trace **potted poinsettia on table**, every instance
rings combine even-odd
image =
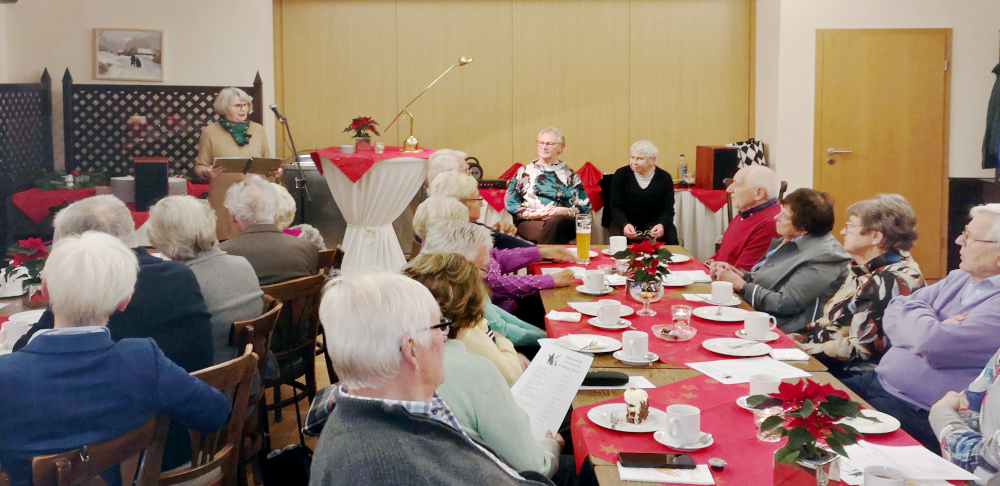
[[[351,124],[342,131],[349,132],[353,131],[356,145],[356,150],[371,150],[371,144],[370,144],[372,133],[376,136],[380,136],[379,132],[374,128],[379,124],[370,117],[358,117],[353,119]]]
[[[671,253],[662,243],[652,240],[645,240],[631,245],[625,250],[616,253],[612,256],[617,260],[628,260],[628,268],[626,273],[630,280],[628,284],[631,295],[637,300],[644,304],[642,309],[636,312],[641,316],[651,316],[656,315],[656,311],[650,309],[649,304],[659,300],[663,295],[662,278],[670,273],[665,264],[670,261]]]
[[[28,291],[25,295],[23,305],[29,308],[38,308],[46,305],[40,291],[41,283],[41,273],[51,246],[45,244],[41,238],[29,238],[24,240],[18,240],[18,244],[7,249],[9,267],[3,271],[4,285],[16,285],[11,281],[18,281],[21,285],[21,291],[13,295],[21,295],[26,287]]]

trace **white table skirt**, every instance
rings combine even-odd
[[[678,236],[683,246],[697,258],[703,261],[715,254],[715,242],[725,231],[728,226],[729,222],[726,218],[726,209],[722,208],[717,212],[712,211],[687,190],[675,190],[674,194],[675,204],[674,224],[678,231]],[[479,221],[489,226],[501,220],[512,222],[512,216],[506,210],[498,212],[491,206],[487,204],[481,209],[481,215]],[[608,229],[595,223],[591,239],[594,244],[609,244],[609,239]],[[602,220],[604,208],[594,213],[594,218],[598,223]]]

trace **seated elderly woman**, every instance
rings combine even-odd
[[[833,296],[845,279],[850,256],[830,232],[834,222],[833,199],[825,192],[801,187],[781,200],[781,210],[775,220],[778,235],[763,258],[748,272],[740,270],[725,262],[712,262],[711,267],[712,278],[733,283],[734,290],[756,310],[769,313],[776,317],[779,328],[786,333],[795,332],[821,316],[822,306]]]
[[[449,149],[437,149],[428,159],[427,165],[426,186],[429,188],[438,175],[445,172],[453,171],[469,175],[469,166],[465,159],[469,155],[465,152]]]
[[[629,165],[617,170],[611,180],[610,215],[609,231],[611,236],[625,236],[630,240],[638,240],[641,232],[647,232],[652,237],[672,246],[678,244],[677,231],[673,223],[674,215],[674,203],[673,182],[670,174],[656,166],[658,151],[654,144],[646,139],[633,143],[630,149]]]
[[[915,213],[904,197],[897,194],[880,194],[874,198],[854,203],[847,209],[848,221],[841,232],[844,236],[844,248],[852,258],[850,270],[844,284],[826,304],[821,318],[807,325],[800,333],[789,336],[805,350],[824,363],[835,377],[844,378],[860,374],[872,369],[890,345],[882,327],[883,315],[890,301],[899,295],[908,295],[924,284],[918,265],[908,252],[917,238]]]
[[[563,133],[555,127],[547,127],[539,133],[536,141],[538,158],[518,169],[514,177],[510,180],[505,197],[506,208],[514,217],[519,235],[527,240],[545,244],[567,244],[575,238],[575,214],[590,212],[590,202],[579,176],[558,157],[566,145]]]
[[[218,241],[215,235],[216,215],[207,202],[190,196],[170,196],[160,200],[150,209],[148,235],[151,244],[169,259],[180,262],[190,268],[196,277],[208,311],[211,315],[213,358],[215,365],[239,356],[239,350],[230,344],[230,332],[234,321],[253,319],[261,314],[263,306],[261,298],[263,294],[258,284],[253,268],[245,258],[227,253],[218,247]]]
[[[441,172],[434,180],[429,187],[428,193],[433,196],[450,196],[464,203],[467,209],[469,222],[478,224],[478,221],[484,201],[478,190],[478,181],[470,175],[455,171]],[[501,220],[494,224],[491,230],[493,235],[495,248],[502,249],[525,247],[534,245],[526,240],[513,236],[518,229],[512,224]]]
[[[272,185],[279,195],[278,205],[278,210],[275,220],[275,225],[285,233],[313,243],[321,250],[326,249],[325,242],[318,229],[308,224],[302,224],[294,226],[290,226],[295,218],[297,207],[294,199],[285,187],[273,182]]]
[[[457,221],[464,221],[467,216],[468,212],[467,206],[454,197],[434,195],[430,196],[418,205],[412,221],[412,225],[414,233],[422,242],[425,237],[428,227],[434,224],[436,220]]]
[[[560,459],[561,437],[552,438],[551,433],[541,440],[533,439],[528,415],[515,401],[503,376],[491,361],[469,351],[466,344],[470,334],[483,334],[476,339],[484,341],[490,340],[479,328],[485,306],[489,299],[478,268],[460,254],[422,254],[412,260],[403,268],[402,273],[426,286],[439,304],[443,318],[452,321],[444,352],[445,381],[438,389],[439,394],[449,406],[462,426],[470,435],[487,443],[518,470],[532,470],[551,478],[559,467]]]

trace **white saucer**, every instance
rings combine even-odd
[[[620,318],[616,324],[608,325],[601,323],[597,317],[594,317],[586,321],[591,325],[598,328],[609,330],[617,330],[629,328],[631,326],[631,322],[627,320]]]
[[[739,338],[761,342],[770,342],[778,339],[779,335],[773,331],[769,331],[764,337],[758,338],[750,337],[746,335],[743,329],[735,331],[735,335]]]
[[[598,256],[598,254],[595,250],[591,250],[589,251],[589,255],[592,259],[593,258]],[[567,246],[566,248],[576,254],[577,248],[574,246]]]
[[[716,314],[718,306],[704,306],[693,309],[694,315],[703,319],[720,322],[742,322],[748,311],[739,308],[721,307],[721,314]]]
[[[599,335],[585,334],[572,334],[560,337],[555,342],[560,346],[577,352],[593,354],[613,352],[622,348],[622,343],[614,338]],[[590,349],[580,349],[592,340],[596,340],[601,347]]]
[[[650,352],[647,353],[645,359],[637,360],[626,358],[622,350],[620,350],[613,353],[612,356],[617,359],[623,362],[628,364],[641,365],[647,365],[657,361],[660,358],[657,354]]]
[[[749,394],[748,396],[743,396],[739,397],[736,401],[736,404],[740,407],[748,411],[752,412],[756,409],[748,405],[747,400],[749,398]]]
[[[649,406],[647,419],[639,424],[633,424],[626,422],[624,418],[626,413],[627,405],[624,403],[610,403],[595,407],[588,411],[588,418],[594,423],[602,427],[616,431],[636,433],[654,432],[667,427],[667,419],[666,412]],[[610,420],[611,413],[618,413],[622,421],[612,426]]]
[[[672,329],[672,325],[653,325],[651,328],[653,335],[658,338],[666,341],[675,342],[687,341],[693,338],[697,333],[697,329],[692,327],[690,332],[682,335],[677,333]],[[666,334],[662,331],[666,329]]]
[[[670,259],[670,263],[681,263],[689,261],[691,257],[686,255],[676,254],[672,253]]]
[[[609,249],[603,249],[601,252],[602,254],[613,257],[614,253]]]
[[[861,412],[863,416],[875,418],[878,422],[860,418],[845,418],[836,423],[843,423],[852,427],[862,434],[880,434],[889,433],[899,429],[901,425],[898,419],[890,415],[875,410],[867,409],[862,409]]]
[[[38,322],[46,310],[47,309],[39,309],[35,310],[26,311],[14,314],[7,319],[12,322],[29,323],[33,324]]]
[[[671,287],[682,287],[690,285],[694,283],[692,279],[686,276],[678,274],[671,273],[661,277],[661,282],[662,280],[664,286]]]
[[[766,355],[771,351],[771,347],[766,344],[749,340],[733,338],[715,338],[706,340],[701,344],[704,348],[716,353],[730,356],[745,357],[761,356]]]
[[[661,444],[669,448],[682,451],[691,451],[700,450],[708,447],[714,443],[714,439],[711,433],[703,432],[698,441],[692,444],[678,444],[667,434],[666,429],[659,430],[654,433],[654,439]]]
[[[578,312],[591,316],[596,316],[599,304],[595,301],[587,302],[574,303],[569,306]],[[626,305],[622,304],[620,308],[620,317],[626,317],[635,313],[634,309]]]
[[[585,285],[580,285],[576,287],[577,291],[584,294],[589,295],[599,296],[608,294],[614,292],[614,290],[611,286],[607,286],[607,285],[603,288],[601,292],[596,293],[588,290]]]

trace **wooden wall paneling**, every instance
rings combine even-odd
[[[283,0],[273,0],[272,5],[273,40],[274,62],[274,84],[275,102],[281,111],[285,108],[284,97],[284,87],[283,78],[284,74],[283,55],[283,39],[284,29],[282,13],[283,9]],[[286,147],[286,136],[282,125],[275,121],[275,145],[273,149],[275,157],[284,158],[291,156],[291,149]]]
[[[752,93],[750,86],[751,60],[751,18],[754,3],[743,0],[680,0],[672,1],[632,0],[631,5],[630,98],[631,123],[628,141],[617,149],[614,167],[626,165],[628,144],[644,138],[653,141],[659,149],[658,165],[676,177],[679,154],[684,153],[690,170],[694,170],[696,145],[720,145],[748,138]]]
[[[449,0],[399,1],[397,15],[399,60],[398,71],[398,105],[390,116],[381,115],[387,124],[396,113],[446,69],[464,55],[474,58],[473,63],[455,68],[410,107],[415,119],[414,132],[423,147],[459,149],[477,157],[483,166],[486,178],[496,177],[510,166],[512,159],[512,52],[511,1],[459,2]],[[397,139],[389,137],[393,144],[401,145],[409,132],[409,119],[400,119]]]
[[[603,171],[610,171],[626,162],[629,137],[629,2],[614,0],[551,0],[542,2],[513,2],[513,146],[514,160],[524,163],[536,158],[535,137],[542,128],[553,125],[564,131],[568,145],[561,156],[572,168],[579,168],[585,161],[590,161]]]
[[[282,42],[284,114],[289,118],[298,150],[304,150],[353,143],[349,133],[341,133],[353,117],[371,116],[384,125],[390,121],[397,105],[397,70],[396,3],[391,1],[362,1],[282,0]]]

